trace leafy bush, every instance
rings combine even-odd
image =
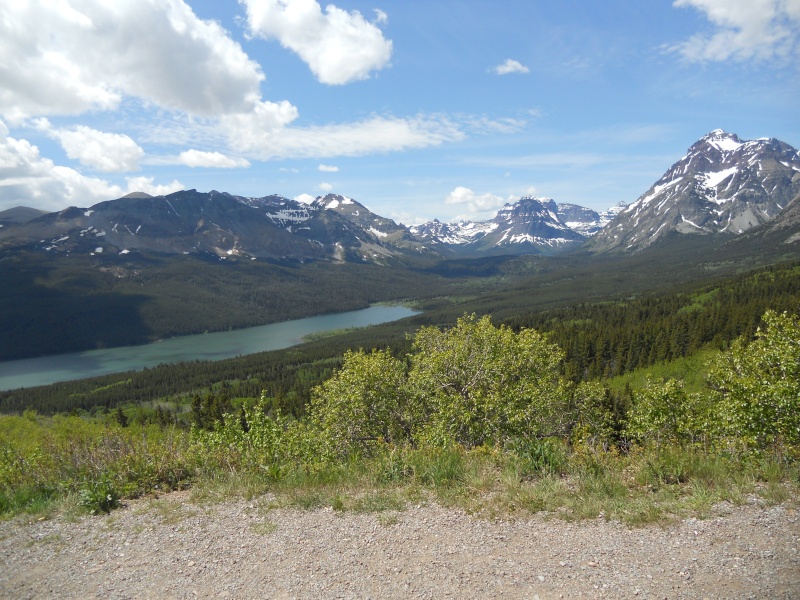
[[[664,443],[699,441],[709,429],[708,407],[702,396],[685,392],[683,382],[673,380],[665,381],[649,381],[643,390],[635,396],[629,419],[627,431],[634,438],[644,442],[654,442],[658,446]]]
[[[455,327],[444,331],[431,327],[420,328],[414,339],[409,382],[416,404],[421,410],[422,438],[432,443],[445,446],[455,442],[467,448],[488,444],[501,445],[511,438],[560,436],[567,432],[575,416],[569,409],[559,373],[562,352],[539,333],[531,330],[524,330],[517,334],[507,327],[494,328],[488,316],[478,319],[473,315],[459,319]]]
[[[723,433],[759,450],[780,443],[797,448],[800,444],[800,318],[786,313],[779,314],[769,311],[762,317],[767,329],[758,329],[756,340],[747,345],[745,339],[737,340],[729,352],[721,354],[710,369],[709,379],[719,408],[720,426]]]
[[[403,364],[387,351],[374,350],[370,353],[349,351],[345,354],[342,367],[335,375],[313,390],[310,411],[313,425],[318,429],[321,441],[329,455],[339,456],[358,451],[365,451],[379,439],[389,443],[402,443],[408,440],[414,419],[405,395],[406,379]]]

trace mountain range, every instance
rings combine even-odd
[[[705,234],[734,236],[777,218],[800,194],[800,153],[787,144],[771,137],[747,142],[718,129],[700,138],[649,190],[629,205],[622,203],[603,213],[574,204],[560,204],[549,198],[525,197],[504,206],[491,220],[443,223],[438,220],[408,227],[374,213],[354,199],[330,193],[307,204],[276,195],[253,198],[213,191],[206,193],[187,190],[156,198],[139,192],[84,208],[72,207],[50,214],[23,206],[0,212],[0,250],[26,249],[52,253],[117,254],[152,252],[167,254],[202,254],[224,260],[244,260],[365,262],[387,264],[413,256],[463,258],[507,254],[554,254],[582,246],[593,253],[638,252],[671,235]],[[793,231],[797,229],[796,218],[782,221]],[[798,212],[798,201],[793,202],[792,214]]]

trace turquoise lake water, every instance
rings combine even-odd
[[[197,360],[218,360],[265,351],[282,349],[301,343],[304,336],[327,331],[380,324],[412,316],[418,312],[404,306],[378,305],[366,309],[341,313],[321,315],[302,319],[236,330],[177,337],[145,345],[93,350],[76,353],[0,362],[0,391],[48,384],[57,382],[154,367],[158,365]]]

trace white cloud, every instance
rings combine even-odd
[[[379,9],[372,9],[375,14],[375,18],[373,22],[376,24],[388,24],[388,17],[387,13]]]
[[[246,159],[229,157],[219,152],[210,152],[191,149],[180,153],[179,158],[180,163],[190,167],[227,168],[236,168],[249,167],[250,163]]]
[[[176,191],[185,187],[177,180],[167,185],[155,185],[152,177],[134,177],[126,179],[126,189],[102,179],[85,176],[71,168],[54,164],[52,160],[42,157],[37,147],[26,140],[11,138],[6,125],[0,121],[0,210],[19,205],[31,206],[47,210],[59,210],[69,205],[88,206],[101,201],[117,198],[133,191],[143,191],[155,195]]]
[[[138,137],[155,145],[167,140],[183,146],[227,146],[235,153],[253,160],[263,161],[279,159],[327,159],[346,156],[361,156],[433,147],[446,143],[462,141],[469,135],[477,135],[518,132],[528,124],[528,120],[511,118],[494,119],[484,116],[458,114],[451,116],[437,114],[402,117],[374,115],[360,121],[346,123],[298,127],[291,125],[298,116],[298,109],[287,101],[276,103],[266,101],[257,103],[255,111],[223,115],[218,119],[195,119],[160,120],[156,117],[146,127]]]
[[[276,103],[265,101],[258,103],[253,111],[224,115],[220,121],[220,130],[227,135],[231,147],[241,151],[252,151],[267,147],[274,143],[277,134],[281,131],[299,115],[297,109],[287,101]]]
[[[800,0],[676,0],[672,5],[679,8],[690,7],[702,12],[715,27],[716,31],[710,35],[698,34],[680,43],[667,47],[668,50],[677,52],[690,61],[702,61],[748,60],[753,59],[762,60],[780,57],[786,58],[797,54],[800,47]]]
[[[145,154],[144,150],[132,139],[124,134],[102,132],[82,125],[69,129],[51,130],[50,135],[58,140],[66,152],[69,158],[76,159],[83,165],[102,172],[117,172],[134,171],[139,169],[139,162]]]
[[[316,199],[315,196],[313,196],[309,194],[304,193],[294,197],[294,200],[306,204],[310,204]]]
[[[127,189],[127,193],[138,191],[144,192],[153,196],[158,196],[165,195],[185,189],[185,186],[175,179],[170,184],[154,184],[154,177],[142,176],[126,178]]]
[[[79,114],[89,110],[117,108],[125,95],[197,115],[211,115],[248,109],[259,97],[259,86],[264,77],[258,64],[251,60],[218,23],[200,20],[183,0],[83,0],[74,8],[66,2],[4,2],[0,25],[0,114],[13,123],[31,115]]]
[[[327,5],[324,14],[317,0],[239,0],[246,8],[248,25],[251,35],[277,40],[285,47],[297,53],[321,82],[330,85],[337,85],[368,78],[372,71],[382,69],[388,65],[392,51],[392,41],[384,39],[383,34],[376,24],[367,22],[358,11],[348,12],[331,4]],[[376,23],[385,22],[385,13],[377,10]]]
[[[495,66],[491,70],[498,75],[505,75],[515,73],[529,73],[529,68],[517,61],[512,59],[507,59],[503,64]]]
[[[258,118],[251,115],[243,114],[223,118],[223,126],[226,130],[231,147],[240,152],[247,153],[261,160],[280,158],[316,158],[346,156],[358,156],[434,146],[446,142],[464,139],[465,135],[458,126],[441,117],[426,117],[402,118],[375,116],[359,122],[301,128],[295,127],[281,127],[274,117],[271,129],[269,123],[264,128],[257,125]],[[291,111],[286,110],[287,119]]]
[[[486,116],[466,116],[463,120],[464,126],[472,133],[478,134],[513,133],[520,131],[526,127],[528,123],[526,119],[510,118],[490,118]]]
[[[327,182],[321,182],[317,187],[317,189],[326,193],[330,192],[333,188],[332,184],[331,184]]]
[[[502,207],[505,203],[504,199],[491,193],[477,194],[472,190],[462,186],[458,186],[445,197],[445,204],[450,205],[465,205],[470,212],[476,213],[488,211]]]
[[[318,170],[322,172],[337,172],[339,171],[339,167],[330,165],[321,164],[318,166]]]

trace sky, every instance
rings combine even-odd
[[[331,192],[351,197],[381,215],[409,225],[437,218],[442,221],[490,219],[502,205],[527,194],[602,210],[638,199],[699,138],[718,127],[747,140],[773,136],[800,149],[800,0],[337,0],[329,4],[303,0],[18,0],[0,4],[0,210],[20,205],[55,211],[70,206],[86,207],[139,190],[156,196],[184,189],[216,190],[254,198],[274,194],[306,201]]]

